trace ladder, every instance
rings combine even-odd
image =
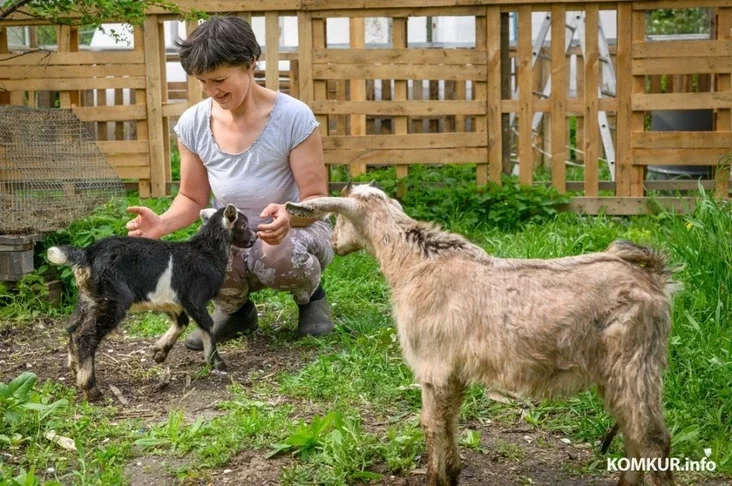
[[[602,71],[602,82],[598,89],[599,96],[616,97],[616,77],[610,56],[608,43],[603,30],[601,20],[598,20],[599,31],[598,35],[599,55]],[[615,150],[606,111],[598,111],[598,124],[612,181],[615,181]],[[565,36],[565,54],[569,49],[573,39],[577,36],[580,43],[581,51],[585,54],[585,24],[583,12],[568,12],[570,19],[565,25],[570,34]],[[546,12],[544,19],[537,36],[532,47],[532,70],[538,58],[543,56],[541,52],[551,27],[551,13]],[[535,112],[532,121],[532,131],[535,135],[543,117],[544,112]],[[551,94],[551,77],[546,82],[541,92],[535,94],[543,98],[549,98]],[[516,114],[510,113],[510,125],[513,129],[515,124]],[[514,99],[518,97],[518,87],[513,94]]]

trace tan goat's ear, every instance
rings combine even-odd
[[[348,216],[354,215],[358,207],[358,203],[354,198],[336,197],[322,197],[298,203],[287,202],[285,205],[287,212],[293,215],[303,217],[318,218],[333,213]]]
[[[347,197],[352,192],[353,188],[353,186],[352,181],[349,180],[346,186],[342,189],[341,194],[342,196]]]

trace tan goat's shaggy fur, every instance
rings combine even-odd
[[[527,397],[544,397],[574,394],[596,384],[608,411],[616,418],[623,434],[628,457],[669,457],[670,441],[662,413],[662,375],[665,367],[670,324],[670,295],[672,287],[664,259],[652,250],[625,242],[615,242],[604,252],[551,260],[502,259],[491,256],[459,235],[444,232],[431,225],[413,220],[382,192],[370,186],[348,187],[341,198],[323,198],[286,206],[291,213],[306,216],[334,213],[338,215],[333,237],[334,250],[341,255],[363,248],[376,257],[392,291],[394,313],[403,354],[423,390],[422,422],[428,447],[428,484],[457,484],[460,468],[456,429],[462,393],[467,384],[476,382]],[[653,484],[672,484],[671,472],[652,473]],[[624,473],[620,484],[639,484],[643,480],[639,473]]]

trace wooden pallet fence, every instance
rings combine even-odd
[[[235,4],[211,0],[182,0],[177,3],[212,13],[235,11],[244,18],[264,17],[263,69],[255,75],[258,83],[299,97],[313,109],[320,124],[325,160],[333,174],[342,165],[354,176],[375,167],[394,166],[399,196],[406,194],[404,180],[413,164],[475,164],[475,182],[500,181],[504,156],[511,155],[521,183],[534,183],[535,168],[542,163],[551,173],[551,186],[578,196],[571,208],[585,211],[638,212],[649,210],[643,202],[649,190],[692,189],[692,182],[648,181],[648,167],[661,164],[715,166],[714,179],[701,182],[721,197],[729,196],[729,168],[718,162],[729,152],[732,127],[732,5],[728,0],[602,0],[466,2],[462,0],[436,0],[428,5],[410,0],[374,0],[369,3],[340,0],[277,0],[267,3],[244,0]],[[73,110],[88,126],[119,176],[137,183],[142,196],[168,194],[171,176],[170,145],[175,140],[172,128],[183,111],[204,97],[195,78],[171,83],[165,76],[165,62],[175,62],[178,55],[164,52],[163,23],[176,20],[170,13],[152,11],[143,27],[134,30],[134,47],[124,51],[92,52],[81,49],[77,28],[58,26],[58,50],[23,54],[8,44],[8,27],[41,25],[38,20],[16,15],[0,24],[0,102],[48,107],[56,102]],[[645,16],[651,9],[714,7],[714,34],[710,40],[652,41],[645,34]],[[576,44],[564,51],[565,15],[576,10],[583,13],[587,32],[596,32],[602,10],[617,11],[616,39],[609,47],[617,78],[616,97],[597,92],[602,79],[598,37],[589,34],[583,51]],[[472,46],[446,49],[417,44],[406,35],[410,17],[467,16],[475,18],[475,37]],[[711,110],[714,115],[714,130],[703,132],[647,132],[648,115],[665,110]],[[532,67],[532,13],[551,12],[551,40]],[[616,155],[615,180],[607,180],[602,142],[596,119],[601,110],[609,115]],[[364,18],[390,18],[390,44],[375,47],[365,44]],[[350,39],[348,47],[328,45],[328,19],[349,19]],[[282,16],[298,17],[298,48],[280,46]],[[517,16],[517,42],[502,45],[501,28],[509,11]],[[532,117],[540,111],[544,115],[536,133],[532,128]],[[548,80],[553,87],[547,99],[538,94]],[[506,131],[507,114],[516,114],[516,124]],[[279,61],[289,61],[289,68],[280,69]],[[186,22],[187,32],[196,27],[194,22]],[[566,161],[581,167],[570,169]],[[38,42],[31,38],[29,50]]]

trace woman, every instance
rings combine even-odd
[[[257,311],[248,294],[264,288],[290,291],[299,307],[298,336],[326,334],[333,329],[329,307],[320,282],[322,271],[332,259],[331,228],[327,221],[298,218],[288,215],[284,208],[286,201],[301,201],[327,195],[327,179],[317,121],[309,107],[295,98],[259,86],[254,80],[254,71],[261,51],[250,25],[239,17],[212,17],[198,26],[185,41],[179,43],[181,64],[188,75],[196,77],[208,97],[185,111],[175,127],[181,159],[181,183],[179,192],[168,210],[159,216],[146,207],[129,207],[138,216],[126,224],[129,236],[157,238],[195,223],[201,209],[207,207],[212,193],[214,208],[233,203],[247,216],[251,227],[257,231],[258,240],[251,249],[238,249],[233,252],[226,280],[215,303],[213,335],[218,343],[257,328]],[[186,347],[196,350],[202,349],[200,334],[196,331],[187,337]]]

